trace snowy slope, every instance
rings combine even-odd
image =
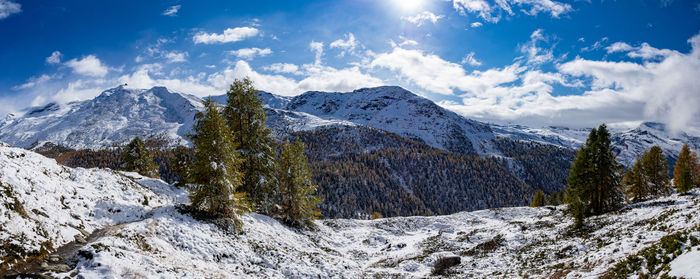
[[[39,252],[41,248],[58,247],[74,240],[75,236],[84,237],[99,227],[130,221],[139,220],[153,208],[178,201],[186,200],[186,196],[161,187],[155,188],[156,192],[138,184],[131,178],[125,175],[111,170],[72,168],[61,166],[53,160],[23,149],[10,147],[0,142],[0,224],[0,247],[10,247],[17,244],[24,248],[13,252],[9,249],[0,253],[0,259],[16,254],[10,258],[22,258]],[[0,266],[9,264],[0,260]]]
[[[99,149],[115,144],[122,144],[129,141],[135,136],[164,135],[168,138],[177,141],[190,131],[194,120],[194,115],[201,106],[200,100],[196,97],[186,94],[170,92],[164,87],[156,87],[149,89],[128,89],[121,86],[105,91],[94,99],[61,105],[53,103],[40,108],[29,108],[24,113],[9,118],[0,123],[0,141],[28,149],[44,142],[50,142],[77,149],[88,148]]]
[[[135,174],[106,171],[65,168],[33,152],[2,145],[0,149],[0,175],[4,194],[0,211],[0,242],[16,244],[30,251],[49,239],[57,248],[83,232],[89,234],[99,228],[121,223],[83,246],[73,259],[66,259],[71,270],[54,276],[61,278],[65,276],[91,278],[374,278],[423,278],[429,276],[436,261],[443,256],[458,256],[462,263],[448,270],[448,275],[459,278],[546,278],[556,273],[563,278],[592,278],[601,276],[626,257],[658,243],[662,237],[681,232],[700,238],[700,191],[696,190],[690,195],[675,195],[629,206],[617,212],[589,219],[587,229],[579,233],[570,230],[571,218],[564,214],[564,206],[536,208],[521,207],[493,209],[431,217],[401,217],[372,220],[317,220],[317,230],[305,231],[289,228],[266,216],[251,214],[243,215],[243,232],[231,234],[210,223],[200,221],[180,212],[174,205],[187,202],[184,192],[155,179],[144,179]],[[700,243],[683,243],[672,253],[669,273],[685,275],[698,274],[700,267],[692,264]],[[16,211],[14,197],[24,206],[26,217]],[[144,196],[149,198],[149,204],[144,206]]]

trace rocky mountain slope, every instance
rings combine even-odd
[[[241,233],[231,233],[213,224],[196,219],[178,209],[178,204],[188,202],[182,191],[155,179],[145,179],[134,174],[109,171],[65,168],[31,151],[0,145],[0,180],[3,190],[0,212],[0,245],[13,249],[2,249],[0,275],[10,274],[9,268],[19,268],[28,256],[44,264],[27,272],[45,272],[59,278],[112,278],[135,277],[184,278],[387,278],[422,278],[433,275],[437,264],[448,258],[454,265],[435,277],[480,278],[506,277],[511,278],[587,278],[608,276],[635,277],[651,272],[654,277],[664,274],[694,278],[700,277],[700,267],[696,260],[700,250],[700,192],[696,189],[688,195],[674,195],[628,206],[618,211],[589,219],[584,230],[571,230],[572,221],[563,206],[534,208],[522,207],[492,209],[430,217],[401,217],[362,221],[344,219],[315,221],[317,229],[305,231],[287,227],[263,215],[246,214]],[[67,244],[75,244],[76,253],[62,259],[57,253]],[[25,253],[8,255],[17,250]]]

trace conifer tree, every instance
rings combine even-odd
[[[533,197],[533,201],[531,202],[530,207],[538,207],[543,206],[545,205],[546,195],[542,190],[537,190],[534,195]]]
[[[642,164],[643,173],[649,187],[648,191],[650,195],[654,196],[665,195],[671,193],[670,180],[667,160],[660,147],[658,146],[653,146],[647,151],[643,153],[642,160]]]
[[[136,137],[128,144],[121,154],[122,165],[121,166],[123,170],[136,172],[147,177],[159,177],[158,168],[151,155],[147,149],[143,141],[138,137]]]
[[[692,178],[690,168],[686,167],[681,170],[681,171],[678,177],[676,187],[679,193],[684,194],[688,192],[691,188],[693,184],[692,182]]]
[[[175,185],[181,186],[185,186],[189,181],[189,175],[192,164],[194,160],[194,154],[192,149],[179,145],[173,149],[172,157],[170,159],[169,164],[171,167],[172,171],[178,178]]]
[[[281,195],[281,203],[280,216],[283,221],[293,226],[301,226],[312,225],[311,220],[316,218],[321,215],[318,206],[321,199],[314,195],[317,186],[312,183],[311,178],[311,174],[307,165],[307,159],[304,153],[304,146],[300,139],[297,139],[295,143],[284,142],[278,161],[277,179],[279,183],[279,191]]]
[[[690,176],[691,188],[693,184],[697,185],[699,181],[700,177],[700,164],[698,161],[697,155],[695,152],[691,152],[689,146],[685,143],[680,153],[677,161],[674,167],[674,176],[673,181],[677,188],[680,182],[681,176],[686,169],[688,170]]]
[[[649,195],[649,187],[647,179],[644,174],[644,170],[642,166],[642,159],[640,156],[637,160],[634,166],[628,169],[624,177],[622,182],[626,187],[626,192],[632,203],[635,203],[643,201],[647,199]]]
[[[579,150],[571,168],[567,188],[567,201],[570,206],[570,210],[577,219],[590,215],[597,215],[616,208],[620,203],[623,196],[621,190],[621,166],[616,161],[610,139],[610,135],[604,123],[597,129],[592,129],[586,142]]]
[[[274,174],[275,164],[275,156],[274,141],[270,135],[271,131],[265,127],[266,115],[260,98],[250,79],[246,78],[242,80],[235,80],[227,92],[227,103],[224,109],[224,116],[233,136],[233,140],[237,145],[237,151],[244,159],[241,169],[243,174],[241,191],[246,193],[255,205],[258,211],[264,214],[270,214],[279,198],[276,192],[276,183]]]
[[[235,147],[230,130],[222,117],[216,104],[210,98],[204,101],[204,112],[198,112],[196,116],[197,122],[194,127],[194,134],[190,136],[193,142],[195,151],[195,161],[192,165],[190,177],[192,184],[190,199],[193,207],[204,212],[213,217],[233,217],[247,210],[245,195],[236,192],[241,184],[242,174],[239,170],[242,160],[235,151]]]

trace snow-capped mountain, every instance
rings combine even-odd
[[[677,194],[627,206],[619,211],[587,219],[588,226],[585,232],[571,230],[573,220],[564,207],[527,207],[499,208],[428,217],[420,216],[361,220],[343,219],[315,221],[316,230],[301,230],[288,227],[269,217],[253,213],[243,214],[241,232],[234,235],[211,222],[195,218],[179,208],[188,202],[186,191],[157,179],[145,178],[137,174],[97,169],[67,168],[35,152],[0,144],[0,219],[0,246],[12,249],[0,249],[0,277],[38,278],[41,273],[56,278],[419,278],[552,278],[597,278],[613,274],[618,278],[639,277],[637,273],[655,271],[661,279],[663,274],[696,279],[700,271],[697,259],[700,254],[700,196],[697,189],[686,195]],[[453,265],[443,277],[434,274],[439,262],[451,258]]]
[[[174,141],[184,140],[183,136],[191,131],[195,114],[201,107],[201,100],[195,96],[170,91],[164,87],[154,87],[150,89],[130,89],[121,86],[104,91],[97,97],[91,100],[61,104],[52,103],[42,107],[29,108],[19,115],[7,117],[0,125],[0,141],[24,148],[28,148],[48,142],[78,149],[86,148],[99,149],[115,144],[123,144],[136,136],[163,135]]]
[[[440,149],[467,154],[494,155],[499,153],[493,146],[490,140],[494,138],[494,134],[488,125],[468,119],[441,107],[429,100],[416,95],[402,88],[394,86],[383,86],[372,88],[365,88],[346,93],[313,91],[291,98],[285,106],[280,108],[289,111],[304,112],[328,120],[341,120],[385,130],[413,140],[419,141]],[[274,103],[270,106],[282,104],[279,100],[272,99]]]
[[[611,141],[614,147],[618,161],[627,167],[635,163],[638,157],[655,145],[661,147],[670,164],[675,162],[683,145],[687,143],[691,149],[700,151],[700,137],[681,132],[674,134],[667,129],[665,124],[654,122],[643,122],[637,127],[630,129],[610,129],[611,135]],[[497,136],[518,140],[531,141],[559,146],[571,149],[577,149],[585,142],[591,129],[573,129],[562,127],[533,128],[516,125],[491,125]]]

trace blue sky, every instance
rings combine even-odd
[[[124,83],[141,88],[164,85],[174,90],[202,96],[223,94],[234,78],[251,77],[260,89],[283,95],[297,95],[309,90],[342,91],[377,85],[399,85],[466,116],[485,121],[533,125],[593,126],[603,122],[627,125],[646,120],[666,122],[676,131],[700,127],[700,81],[700,1],[656,0],[606,1],[502,0],[443,0],[250,1],[41,1],[0,0],[0,115],[18,111],[27,106],[92,98],[105,89]]]

